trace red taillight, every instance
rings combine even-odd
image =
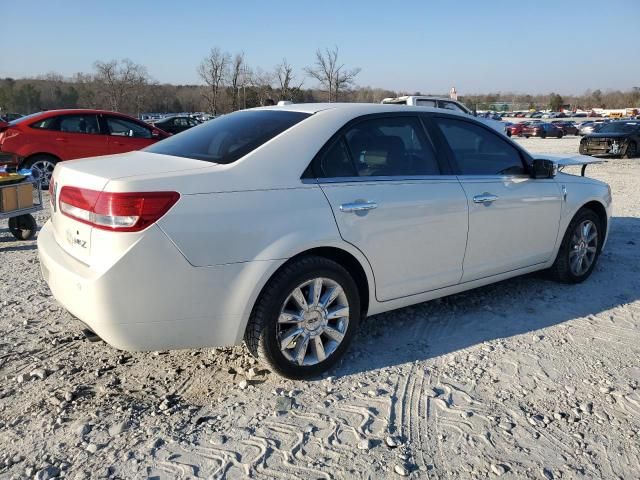
[[[178,200],[181,196],[176,192],[128,192],[124,193],[102,192],[75,187],[64,186],[59,195],[59,203],[60,211],[65,215],[92,226],[101,229],[113,231],[133,232],[142,230],[159,220]]]

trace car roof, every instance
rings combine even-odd
[[[57,109],[53,110],[48,110],[39,112],[40,115],[45,116],[52,116],[64,114],[102,114],[117,115],[132,118],[134,118],[129,115],[118,112],[110,111],[106,110],[92,109]]]
[[[277,106],[258,107],[250,110],[266,110],[287,111],[314,114],[324,111],[331,110],[339,110],[347,114],[360,115],[403,111],[401,112],[413,112],[420,111],[437,113],[441,114],[445,112],[441,109],[429,107],[395,104],[363,103],[302,103]],[[446,110],[447,114],[457,115],[466,118],[469,116],[450,110]]]

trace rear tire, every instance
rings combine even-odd
[[[39,181],[42,189],[44,190],[48,190],[53,171],[58,160],[58,159],[50,155],[44,154],[39,154],[28,158],[24,163],[24,167],[30,169],[34,178]]]
[[[276,273],[264,288],[255,305],[245,332],[244,340],[250,352],[276,373],[291,379],[304,379],[316,377],[333,366],[344,354],[357,328],[361,316],[359,291],[355,282],[348,272],[339,264],[323,257],[311,256],[295,260]],[[303,297],[306,309],[297,301],[296,292]],[[328,302],[334,291],[340,291],[339,296]],[[346,314],[337,317],[331,314],[339,310]],[[320,281],[314,301],[314,290]]]
[[[559,139],[563,137],[563,132],[559,132],[557,136],[558,140]]]
[[[541,132],[540,137],[543,139],[547,138],[546,137],[546,132],[542,131],[544,132]]]
[[[573,284],[582,282],[590,276],[596,264],[600,254],[605,234],[601,219],[593,210],[586,208],[581,208],[574,217],[567,228],[554,264],[549,270],[551,277],[558,282]],[[595,237],[591,238],[594,233]]]

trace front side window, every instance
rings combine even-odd
[[[281,133],[307,118],[311,114],[291,111],[261,110],[250,110],[236,112],[221,116],[202,125],[197,128],[190,129],[152,145],[144,150],[154,153],[191,158],[215,163],[226,164],[234,162],[257,148]]]
[[[423,131],[420,121],[414,117],[386,117],[359,122],[346,130],[343,135],[322,156],[319,163],[319,175],[323,178],[329,178],[355,176],[367,177],[374,176],[399,176],[438,175],[440,171],[435,154]]]
[[[473,123],[462,120],[443,118],[437,118],[436,122],[450,147],[461,175],[520,175],[526,173],[519,151],[498,135],[500,135]]]
[[[99,134],[100,132],[96,115],[66,115],[60,117],[59,130],[62,132],[71,133],[94,134]]]
[[[130,120],[124,118],[107,116],[106,120],[110,135],[115,136],[121,136],[137,138],[151,138],[152,134],[150,129]]]

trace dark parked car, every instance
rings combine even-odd
[[[603,120],[598,120],[596,121],[589,121],[583,122],[578,126],[579,131],[578,134],[582,136],[591,134],[597,132],[599,128],[601,128],[606,122]]]
[[[3,113],[5,114],[0,114],[0,121],[11,122],[20,118],[24,116],[23,115],[18,113]]]
[[[561,138],[564,134],[561,128],[555,126],[554,124],[550,123],[538,122],[540,123],[532,123],[524,127],[519,135],[528,138],[532,136],[537,136],[542,138],[551,137]]]
[[[606,155],[619,156],[625,158],[633,158],[638,155],[640,142],[640,122],[636,121],[617,121],[604,124],[599,128],[597,132],[587,135],[581,139],[579,150],[579,154],[592,155]]]
[[[165,118],[153,122],[153,125],[161,129],[166,132],[176,134],[189,129],[200,124],[197,120],[191,117],[187,116],[173,116]]]
[[[578,128],[573,121],[559,121],[555,120],[557,121],[552,121],[551,123],[558,127],[562,129],[564,135],[578,135]]]

